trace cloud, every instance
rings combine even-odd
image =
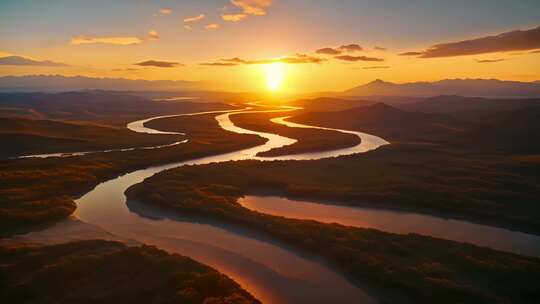
[[[142,66],[147,66],[165,68],[172,68],[180,66],[184,66],[176,62],[161,61],[155,60],[146,60],[148,61],[144,61],[137,63],[135,63],[135,65]]]
[[[492,36],[487,36],[461,41],[437,44],[431,47],[420,54],[419,58],[435,58],[482,54],[500,52],[527,50],[531,50],[540,48],[540,26],[535,28],[527,30],[515,30]]]
[[[308,55],[304,54],[297,54],[278,58],[269,59],[249,60],[242,59],[237,57],[231,58],[219,59],[218,61],[209,63],[203,63],[200,65],[213,66],[228,66],[245,65],[249,65],[266,64],[279,62],[283,63],[292,64],[298,64],[321,63],[327,61],[327,59]]]
[[[296,55],[280,58],[276,61],[281,62],[293,64],[316,63],[321,63],[328,60],[323,58],[302,54],[296,54]]]
[[[192,26],[185,24],[187,25],[182,26],[184,27],[184,29],[188,30],[192,30],[193,29]]]
[[[206,24],[205,29],[213,30],[218,29],[220,28],[219,24],[213,23],[207,25]]]
[[[150,30],[148,33],[149,38],[152,40],[158,40],[160,37],[158,32],[154,30]]]
[[[338,55],[344,53],[349,53],[362,51],[363,49],[360,45],[356,44],[349,44],[347,45],[343,45],[339,47],[335,48],[327,47],[321,48],[317,50],[316,51],[317,54],[332,55]]]
[[[387,48],[376,46],[375,45],[374,49],[380,51],[386,51],[387,49]]]
[[[117,69],[112,69],[112,71],[119,72],[126,72],[135,71],[139,71],[142,69],[134,68],[115,68]]]
[[[236,64],[241,63],[247,63],[245,64],[249,63],[249,61],[236,57],[232,58],[228,58],[222,59],[219,60],[225,62],[238,63]]]
[[[168,8],[162,8],[159,10],[159,14],[160,13],[164,15],[168,15],[172,13],[172,9]]]
[[[324,48],[323,48],[316,50],[317,55],[318,54],[331,55],[336,55],[341,54],[341,51],[339,50],[328,47]]]
[[[418,56],[423,54],[423,52],[420,52],[413,51],[409,52],[406,52],[398,54],[400,56]]]
[[[356,44],[351,44],[347,45],[342,45],[337,49],[343,52],[356,52],[363,51],[363,49],[360,45]]]
[[[201,63],[198,65],[207,66],[214,66],[225,67],[236,66],[240,65],[238,63],[226,62],[212,62],[208,63]]]
[[[9,56],[0,58],[0,65],[4,65],[25,66],[36,66],[59,67],[63,67],[68,66],[67,64],[55,62],[47,60],[43,61],[34,60],[29,58],[26,58],[21,56],[17,56],[13,55],[14,56]]]
[[[533,50],[535,51],[531,51],[530,53],[540,53],[540,50]]]
[[[196,22],[201,20],[205,18],[205,16],[204,14],[200,14],[200,15],[190,17],[186,17],[183,21],[186,23]]]
[[[242,9],[243,14],[249,15],[262,16],[267,14],[267,13],[266,9],[272,5],[272,0],[230,0],[231,4],[237,7]]]
[[[242,13],[240,14],[226,14],[222,15],[222,19],[225,21],[236,22],[242,21],[247,15]]]
[[[362,56],[361,56],[341,55],[339,56],[335,56],[334,58],[339,60],[352,62],[363,61],[368,61],[379,62],[384,61],[384,59],[372,57]]]
[[[362,69],[370,70],[371,69],[387,69],[391,67],[389,66],[370,66],[366,67],[362,67]]]
[[[478,64],[479,63],[494,63],[504,61],[507,59],[485,59],[483,60],[476,60]]]
[[[134,37],[100,37],[82,36],[78,36],[72,38],[70,42],[72,45],[95,44],[102,44],[123,45],[134,45],[142,43],[141,39]]]

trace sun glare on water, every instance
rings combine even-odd
[[[267,86],[269,90],[274,92],[279,90],[283,84],[284,74],[284,64],[280,62],[273,62],[275,63],[265,64],[264,66],[264,70],[266,78]]]

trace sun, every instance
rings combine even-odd
[[[275,62],[264,65],[264,70],[266,78],[267,87],[270,91],[274,92],[279,90],[282,86],[284,77],[284,64],[280,62]]]

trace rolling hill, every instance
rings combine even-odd
[[[449,79],[433,82],[419,82],[396,84],[398,83],[387,82],[379,79],[369,83],[355,87],[342,93],[346,96],[408,96],[425,97],[443,95],[455,95],[471,97],[522,98],[536,98],[540,97],[540,83],[530,82],[505,81],[493,79]]]

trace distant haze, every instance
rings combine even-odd
[[[449,79],[433,82],[418,82],[399,84],[377,80],[371,82],[367,84],[358,86],[343,92],[343,95],[350,96],[408,96],[425,97],[443,95],[454,95],[476,97],[496,97],[503,98],[514,97],[525,98],[540,97],[540,83],[536,82],[503,81],[494,79]]]
[[[66,91],[89,90],[95,89],[98,90],[139,91],[175,91],[200,90],[207,86],[206,82],[188,81],[162,80],[134,80],[119,78],[95,78],[78,76],[76,77],[68,77],[57,75],[37,75],[33,76],[10,76],[0,77],[0,92],[57,92]]]

